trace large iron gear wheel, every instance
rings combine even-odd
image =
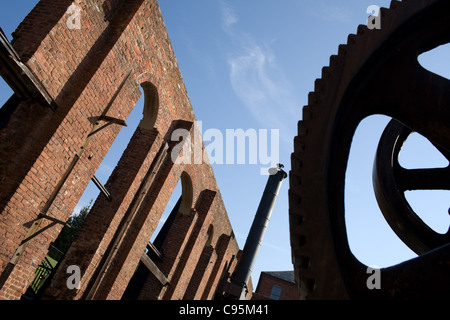
[[[330,66],[323,69],[322,78],[315,81],[315,91],[310,93],[307,106],[303,107],[303,119],[299,122],[298,135],[294,140],[294,151],[291,158],[289,201],[290,229],[292,257],[301,299],[441,298],[450,298],[450,245],[446,244],[412,259],[391,267],[381,269],[381,290],[370,290],[366,284],[369,277],[366,266],[356,259],[349,247],[346,231],[344,201],[345,175],[352,138],[359,123],[369,115],[382,114],[397,120],[412,130],[421,134],[441,148],[450,150],[450,81],[423,69],[417,59],[420,54],[450,41],[450,0],[409,0],[404,2],[392,1],[389,9],[381,8],[381,29],[370,30],[365,26],[359,26],[357,34],[348,36],[348,44],[339,46],[339,54],[330,58]]]

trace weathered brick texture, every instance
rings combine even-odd
[[[45,294],[45,299],[121,299],[124,292],[157,225],[173,191],[182,176],[183,184],[183,205],[162,247],[163,259],[156,264],[171,283],[167,286],[155,285],[155,280],[150,274],[140,294],[140,299],[212,299],[224,276],[234,268],[239,250],[211,166],[207,164],[174,164],[170,153],[178,142],[170,141],[173,130],[183,128],[195,135],[194,126],[195,118],[159,8],[157,0],[90,0],[75,2],[81,10],[81,30],[67,28],[69,15],[66,11],[73,1],[42,0],[16,29],[12,43],[19,56],[41,82],[57,105],[54,111],[34,100],[22,101],[1,111],[0,143],[0,272],[3,281],[0,291],[0,299],[19,299],[33,279],[35,269],[45,256],[50,243],[56,239],[62,227],[59,223],[28,242],[13,269],[9,263],[29,230],[31,224],[41,213],[66,222],[122,127],[116,123],[106,125],[111,117],[125,121],[144,91],[145,98],[143,119],[106,185],[113,197],[110,202],[102,193],[95,202],[82,229],[66,255]],[[80,290],[68,290],[66,267],[77,264],[82,272]],[[166,142],[170,147],[159,163],[157,155]],[[44,227],[51,222],[45,218],[40,227]]]

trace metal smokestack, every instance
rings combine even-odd
[[[269,177],[261,200],[258,208],[244,247],[242,256],[230,280],[232,285],[239,288],[240,296],[234,298],[245,299],[247,291],[247,285],[250,278],[255,261],[260,247],[276,201],[283,180],[287,177],[287,173],[281,169],[285,166],[278,164],[278,167],[269,169],[270,176]]]

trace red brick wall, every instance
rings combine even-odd
[[[169,141],[171,130],[181,127],[190,128],[195,118],[159,8],[156,0],[98,1],[89,0],[81,2],[81,30],[67,28],[66,22],[69,16],[65,11],[72,1],[42,0],[15,31],[13,45],[21,58],[40,80],[56,103],[56,112],[33,101],[24,101],[17,106],[6,125],[0,128],[0,272],[8,276],[0,292],[0,299],[18,299],[27,288],[34,275],[34,270],[46,254],[49,243],[56,238],[61,229],[60,225],[51,228],[28,243],[25,251],[10,274],[3,271],[28,231],[27,223],[36,219],[41,212],[66,222],[91,178],[98,168],[121,128],[118,124],[111,125],[87,139],[97,118],[102,114],[130,70],[131,75],[106,114],[125,121],[140,97],[140,85],[149,81],[156,89],[159,108],[154,128],[138,128],[122,158],[106,185],[114,199],[110,202],[101,195],[97,199],[82,231],[68,253],[46,294],[46,298],[77,299],[86,297],[85,289],[92,284],[91,276],[96,273],[126,212],[130,210],[139,188],[163,142]],[[211,167],[207,165],[178,165],[165,161],[125,233],[106,266],[107,273],[99,278],[100,283],[94,297],[98,299],[120,299],[182,173],[186,171],[193,183],[193,206],[203,207],[199,197],[205,189],[216,193],[210,208],[193,214],[190,228],[185,228],[185,237],[172,265],[167,264],[167,276],[174,281],[164,297],[176,299],[183,296],[191,281],[192,272],[207,280],[209,293],[197,292],[196,297],[212,297],[226,263],[239,249],[234,238],[218,253],[214,246],[222,235],[231,237],[232,231]],[[215,232],[212,249],[217,257],[210,268],[196,267],[207,237],[206,232],[212,222]],[[83,275],[80,290],[70,291],[65,285],[65,267],[72,264],[80,265]],[[53,201],[49,201],[76,154],[83,152]],[[182,269],[177,265],[179,256],[184,262]]]
[[[297,284],[289,282],[285,280],[277,278],[262,272],[259,279],[257,287],[255,293],[253,297],[254,300],[259,300],[266,299],[270,298],[271,292],[274,285],[278,285],[282,288],[280,300],[298,300],[299,296]]]

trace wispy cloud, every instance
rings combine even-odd
[[[230,37],[237,49],[234,53],[229,54],[228,61],[230,69],[230,80],[234,92],[257,121],[263,125],[268,127],[280,129],[280,137],[286,141],[291,142],[291,136],[286,127],[287,119],[292,119],[297,117],[298,106],[293,94],[293,90],[282,69],[278,64],[275,54],[271,47],[274,42],[266,43],[258,43],[252,35],[235,30],[234,26],[238,19],[231,7],[222,1],[223,28]]]
[[[220,1],[220,7],[222,14],[222,26],[225,32],[227,33],[231,33],[232,26],[238,22],[238,19],[236,14],[233,9],[229,4],[224,1]]]
[[[284,76],[281,70],[276,63],[274,55],[270,47],[254,44],[246,47],[240,55],[229,58],[231,84],[235,93],[258,121],[265,125],[269,124],[274,127],[283,127],[285,123],[283,116],[291,114],[295,104],[293,99],[289,91],[289,85]]]

